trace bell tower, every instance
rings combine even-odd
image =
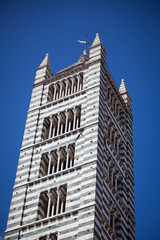
[[[119,91],[106,67],[106,51],[97,32],[95,39],[89,49],[89,55],[85,49],[77,62],[53,75],[51,71],[48,53],[37,69],[24,133],[15,182],[6,232],[5,239],[20,240],[45,240],[49,239],[56,240],[99,240],[104,239],[135,240],[134,191],[133,164],[132,123],[131,99],[122,79]]]

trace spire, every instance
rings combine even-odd
[[[131,103],[132,100],[126,88],[125,83],[123,78],[121,81],[121,83],[119,89],[119,93],[120,93],[125,103],[128,107],[131,113],[132,110],[131,105]]]
[[[38,83],[44,80],[44,79],[51,78],[53,74],[51,71],[49,59],[49,55],[48,52],[38,68],[37,67],[36,72],[35,83]]]
[[[47,53],[45,57],[38,68],[39,69],[44,67],[48,67],[49,68],[47,69],[51,71],[49,59],[49,54]]]
[[[120,94],[128,93],[127,92],[127,90],[125,84],[124,79],[122,79],[121,82],[119,89]]]
[[[107,53],[103,45],[100,40],[99,34],[97,33],[93,42],[90,48],[89,47],[90,52],[89,56],[90,60],[89,61],[91,62],[99,60],[101,60],[104,65],[106,64],[106,55]]]
[[[91,47],[93,47],[97,45],[101,44],[100,38],[98,33],[97,33],[95,38],[93,42]]]

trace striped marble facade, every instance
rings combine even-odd
[[[58,72],[52,77],[48,54],[37,69],[25,129],[13,193],[5,236],[6,240],[26,239],[31,240],[44,240],[48,239],[59,240],[92,240],[108,239],[135,240],[134,195],[133,162],[132,125],[131,99],[127,91],[123,79],[118,90],[106,67],[106,52],[97,33],[95,39],[89,50],[89,57],[85,50],[78,62]]]

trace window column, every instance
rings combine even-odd
[[[56,100],[56,97],[57,87],[54,83],[53,89],[54,88],[53,100]]]
[[[52,136],[52,129],[53,121],[53,117],[51,115],[49,118],[50,125],[49,132],[49,138],[53,137]]]
[[[120,175],[118,174],[116,174],[115,179],[115,188],[117,192],[117,183]]]
[[[113,148],[115,149],[116,144],[117,132],[115,132],[113,138]]]
[[[114,168],[112,168],[111,171],[111,182],[113,186],[113,178],[114,172]]]
[[[120,139],[118,137],[117,142],[117,155],[119,155],[119,149],[120,143]]]
[[[48,154],[49,163],[48,166],[48,176],[50,173],[51,169],[51,165],[53,156],[52,155],[50,151]]]
[[[77,108],[73,108],[74,117],[73,120],[73,131],[76,127],[76,118],[77,112]]]
[[[111,126],[110,131],[110,144],[112,144],[112,133],[114,128],[115,127]]]
[[[58,84],[60,85],[59,98],[61,98],[62,94],[63,83],[61,82]]]
[[[65,123],[65,134],[67,132],[68,128],[68,118],[69,112],[67,111],[65,111],[66,120]]]
[[[80,75],[75,76],[77,77],[77,91],[79,91],[80,87]]]
[[[69,95],[68,94],[68,93],[69,79],[68,81],[68,79],[64,82],[66,83],[65,92],[65,96]]]
[[[71,93],[72,95],[74,93],[74,89],[75,77],[72,77],[71,80],[72,84],[71,85]]]
[[[57,215],[59,213],[59,209],[60,199],[60,190],[58,188],[57,193],[57,197],[58,195],[57,200],[56,213]]]
[[[50,216],[50,212],[51,204],[51,193],[48,193],[48,203],[47,216],[48,218]]]
[[[69,164],[69,159],[70,149],[68,145],[66,149],[67,154],[66,161],[66,168],[70,167],[68,166]]]
[[[60,149],[58,150],[57,151],[58,158],[57,163],[57,173],[59,171],[60,163],[61,154],[61,150]]]
[[[112,98],[111,100],[112,97],[111,96],[111,90],[109,88],[109,102],[111,103]]]
[[[58,120],[57,135],[59,135],[60,127],[61,116],[60,112],[57,116]]]
[[[115,231],[115,214],[113,212],[112,219],[112,227],[114,233]]]

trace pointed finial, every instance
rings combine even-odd
[[[40,68],[45,66],[49,66],[50,68],[49,58],[49,54],[47,53],[45,57],[39,67]]]
[[[84,62],[89,60],[89,58],[87,50],[84,50],[83,53],[83,55],[81,55],[78,61],[79,62],[84,63]]]
[[[128,93],[127,92],[127,90],[125,84],[124,79],[122,79],[121,82],[119,89],[120,94]]]
[[[92,47],[96,45],[101,44],[100,38],[98,33],[97,33],[95,38],[93,42],[91,47]]]
[[[83,53],[83,55],[88,55],[88,54],[87,50],[84,50]]]
[[[126,88],[125,83],[123,78],[121,81],[121,83],[119,89],[119,93],[120,93],[122,97],[130,112],[132,111],[131,102],[132,100]]]

